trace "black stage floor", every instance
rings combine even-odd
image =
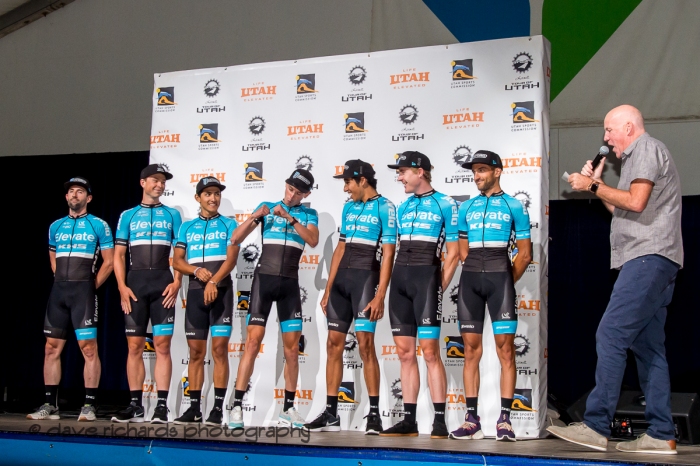
[[[82,437],[122,439],[151,439],[181,441],[194,441],[191,448],[196,448],[196,441],[255,443],[261,446],[270,444],[270,453],[274,454],[274,444],[292,446],[327,448],[391,450],[484,455],[484,462],[490,456],[502,456],[546,460],[563,460],[582,462],[610,462],[638,464],[700,465],[700,446],[679,445],[677,456],[626,454],[615,450],[615,442],[610,442],[608,452],[598,452],[553,438],[533,440],[523,440],[513,443],[496,441],[491,439],[463,441],[430,439],[427,434],[416,437],[396,438],[373,436],[366,436],[363,432],[345,431],[334,433],[318,433],[270,427],[247,427],[243,430],[232,431],[226,428],[211,426],[139,423],[121,424],[99,419],[94,422],[77,422],[75,417],[52,421],[33,421],[17,414],[0,415],[0,433],[21,434],[41,434]]]

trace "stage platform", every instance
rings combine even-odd
[[[141,423],[119,424],[99,419],[93,423],[79,422],[73,417],[54,421],[31,421],[20,415],[0,415],[0,465],[34,464],[137,465],[166,464],[217,464],[220,460],[230,464],[253,466],[270,466],[277,464],[292,466],[379,466],[405,465],[408,461],[428,466],[449,463],[468,465],[572,465],[645,464],[700,465],[700,446],[679,446],[677,456],[624,454],[615,450],[612,441],[607,453],[597,452],[556,439],[525,440],[512,443],[487,439],[475,441],[433,440],[426,435],[406,438],[367,436],[360,432],[316,433],[278,427],[250,427],[234,430],[210,426]]]

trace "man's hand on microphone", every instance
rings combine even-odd
[[[604,164],[606,157],[603,157],[598,165],[594,171],[592,168],[592,161],[588,160],[582,169],[581,174],[595,180],[600,180],[602,176],[602,173],[604,169]]]

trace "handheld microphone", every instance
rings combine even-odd
[[[607,156],[609,152],[609,148],[606,146],[601,146],[598,153],[592,162],[592,170],[595,170],[596,168],[600,163],[603,157]]]

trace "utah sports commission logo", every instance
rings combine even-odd
[[[364,112],[358,112],[354,113],[347,113],[344,115],[345,123],[345,133],[351,133],[366,132],[365,125],[365,119]]]
[[[473,65],[473,59],[466,59],[462,60],[454,60],[451,62],[452,68],[452,81],[470,80],[474,80]]]
[[[169,106],[176,105],[175,98],[175,94],[174,87],[161,87],[156,89],[157,101],[157,106]]]
[[[218,124],[213,123],[209,124],[199,124],[199,142],[203,144],[212,143],[217,143],[221,141],[218,138]]]
[[[534,101],[527,101],[525,102],[513,102],[511,105],[512,113],[511,111],[512,120],[513,124],[518,124],[539,122],[539,120],[535,119],[535,106]]]
[[[245,174],[245,182],[262,182],[266,180],[263,177],[263,162],[251,162],[244,164]]]
[[[316,93],[316,87],[315,74],[301,74],[296,76],[296,93],[299,94]]]

